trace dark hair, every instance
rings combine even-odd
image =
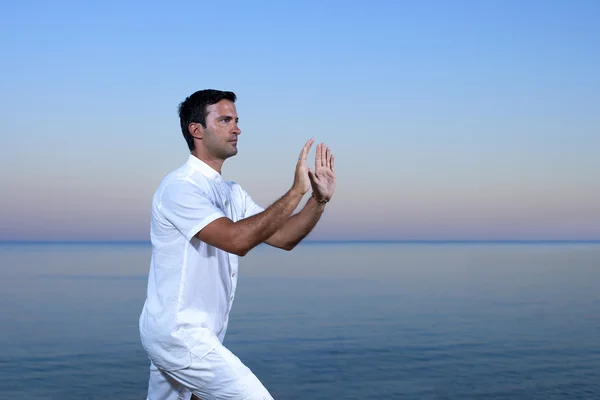
[[[190,151],[193,151],[195,147],[193,138],[189,131],[189,124],[193,122],[199,123],[206,129],[206,108],[210,105],[215,104],[224,99],[234,102],[236,101],[236,96],[233,92],[210,89],[198,91],[186,98],[183,102],[179,104],[178,110],[180,121],[181,129]]]

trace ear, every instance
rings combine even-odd
[[[188,125],[188,127],[189,133],[195,138],[200,140],[203,138],[204,130],[203,126],[199,123],[193,122]]]

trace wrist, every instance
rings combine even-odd
[[[304,193],[295,187],[292,187],[289,191],[288,193],[294,198],[301,199],[304,195],[306,193]]]
[[[328,201],[329,203],[329,199],[321,198],[316,195],[315,192],[312,192],[311,197],[313,198],[319,203],[323,205],[325,205]]]

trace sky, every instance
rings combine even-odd
[[[336,157],[337,189],[322,218],[309,237],[313,240],[600,240],[600,23],[600,1],[364,1],[163,1],[36,1],[2,2],[0,16],[0,136],[0,240],[148,240],[151,198],[162,178],[185,161],[189,153],[179,127],[177,105],[195,91],[207,88],[235,91],[240,124],[239,154],[224,163],[223,177],[239,183],[265,208],[290,188],[298,154],[309,137],[329,145]]]

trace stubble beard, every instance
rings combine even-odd
[[[222,160],[226,160],[226,159],[234,156],[238,154],[237,144],[235,145],[228,141],[223,142],[219,140],[213,140],[216,139],[213,135],[212,140],[208,140],[206,144],[209,144],[210,154],[211,152],[213,156]]]
[[[226,144],[222,147],[217,150],[217,156],[222,159],[224,160],[233,156],[237,155],[238,151],[237,146],[235,146],[230,142],[226,142]]]

